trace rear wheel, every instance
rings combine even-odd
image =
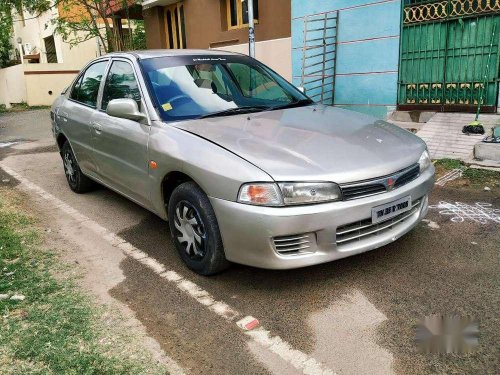
[[[72,191],[81,194],[90,191],[95,186],[94,182],[83,174],[77,162],[70,144],[66,141],[62,148],[62,154],[64,169],[66,177],[68,184]]]
[[[178,186],[173,192],[168,205],[169,226],[174,243],[181,258],[190,269],[202,275],[213,275],[227,268],[230,264],[225,258],[222,241],[214,211],[206,194],[193,182],[187,182]]]

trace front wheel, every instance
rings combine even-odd
[[[202,275],[213,275],[227,268],[229,264],[225,257],[222,241],[214,211],[206,194],[193,182],[187,182],[178,186],[173,192],[168,205],[168,214],[170,230],[176,248],[181,258],[190,269]]]

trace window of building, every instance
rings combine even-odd
[[[96,107],[97,99],[98,94],[101,80],[108,62],[106,61],[102,61],[94,64],[87,68],[85,72],[77,81],[73,88],[71,93],[70,98],[77,101],[89,106]]]
[[[108,104],[111,100],[116,99],[128,98],[133,99],[138,103],[138,107],[140,108],[141,97],[139,87],[132,67],[128,62],[122,61],[114,61],[109,71],[104,88],[101,109],[106,110]]]
[[[47,63],[58,63],[57,55],[56,51],[54,38],[53,36],[49,36],[49,37],[44,38],[45,51],[46,55]]]
[[[247,27],[249,22],[248,13],[248,0],[226,0],[227,14],[227,21],[228,29],[234,29],[238,28]],[[259,14],[258,4],[258,0],[250,0],[253,1],[254,17],[255,22],[258,22]]]
[[[165,21],[167,41],[167,48],[174,49],[182,49],[186,48],[186,41],[184,19],[184,7],[182,2],[169,6],[165,8]]]

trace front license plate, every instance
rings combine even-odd
[[[372,223],[376,223],[384,221],[396,216],[402,213],[411,209],[411,195],[392,202],[372,208]]]

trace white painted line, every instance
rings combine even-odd
[[[461,177],[463,173],[462,169],[457,168],[452,170],[448,172],[444,175],[439,178],[436,182],[435,185],[441,186],[445,186],[446,183]]]
[[[17,143],[19,142],[7,142],[5,143],[0,143],[0,148],[5,148],[16,144]]]
[[[51,203],[74,219],[81,223],[81,225],[99,235],[104,240],[120,250],[125,254],[137,260],[167,281],[173,283],[181,291],[206,307],[220,317],[230,322],[234,322],[237,318],[241,318],[241,314],[222,301],[218,301],[206,291],[201,288],[196,284],[184,278],[173,270],[168,270],[160,263],[122,238],[108,230],[96,222],[82,214],[67,204],[28,180],[13,170],[2,165],[4,171],[19,181],[22,187],[34,192]],[[242,321],[252,320],[247,322],[251,327],[242,326],[241,319],[236,322],[237,327],[253,340],[277,355],[303,373],[313,375],[331,375],[335,373],[313,358],[302,352],[293,348],[278,336],[271,336],[270,332],[262,327],[257,328],[258,320],[252,317],[244,317]],[[175,368],[171,373],[178,373]]]

